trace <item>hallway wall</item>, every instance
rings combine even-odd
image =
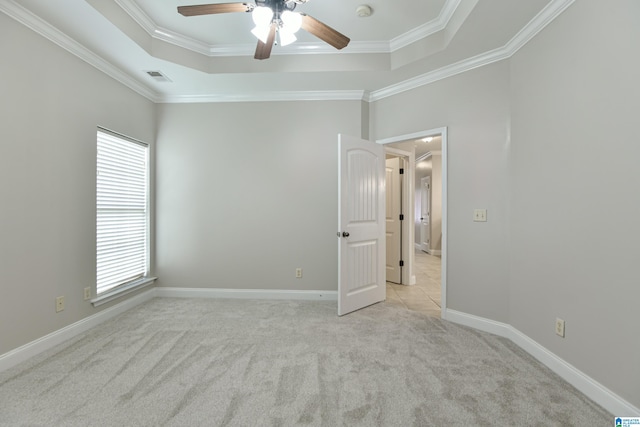
[[[509,63],[502,61],[375,102],[371,107],[373,133],[372,138],[376,140],[443,127],[448,127],[448,268],[447,272],[448,286],[447,304],[449,308],[504,322],[508,322],[508,269],[506,265],[508,257],[508,198],[509,94]],[[485,223],[473,223],[473,208],[487,208],[491,219]],[[425,103],[424,99],[437,99],[439,102]]]

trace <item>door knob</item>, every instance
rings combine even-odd
[[[348,238],[350,234],[348,232],[344,232],[343,231],[342,236],[346,238],[347,236]]]

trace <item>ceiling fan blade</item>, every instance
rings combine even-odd
[[[302,19],[302,28],[317,37],[329,44],[337,49],[341,49],[349,45],[350,39],[327,25],[308,15],[301,13]]]
[[[253,5],[249,5],[248,3],[220,3],[218,4],[192,5],[190,6],[180,6],[177,8],[178,12],[184,16],[193,16],[224,13],[239,12],[249,12],[252,8]]]
[[[266,43],[264,43],[259,39],[254,56],[254,58],[259,60],[268,59],[270,56],[275,39],[277,23],[272,23],[271,25],[269,34]]]

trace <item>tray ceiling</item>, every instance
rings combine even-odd
[[[253,59],[256,42],[250,31],[253,26],[250,14],[240,13],[187,17],[177,14],[177,6],[224,1],[154,0],[20,0],[0,0],[0,10],[35,30],[156,102],[233,101],[275,99],[356,99],[373,100],[508,57],[571,4],[574,0],[490,0],[369,1],[353,0],[312,0],[297,7],[296,11],[309,14],[351,38],[349,46],[339,52],[302,30],[298,34],[298,41],[286,47],[274,46],[271,58],[261,61]],[[358,17],[355,10],[359,4],[368,4],[374,11],[369,18]],[[167,82],[149,75],[147,71],[158,71],[167,77]]]

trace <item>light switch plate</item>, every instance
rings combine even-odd
[[[486,222],[487,220],[487,210],[485,209],[475,209],[474,212],[474,222]]]

